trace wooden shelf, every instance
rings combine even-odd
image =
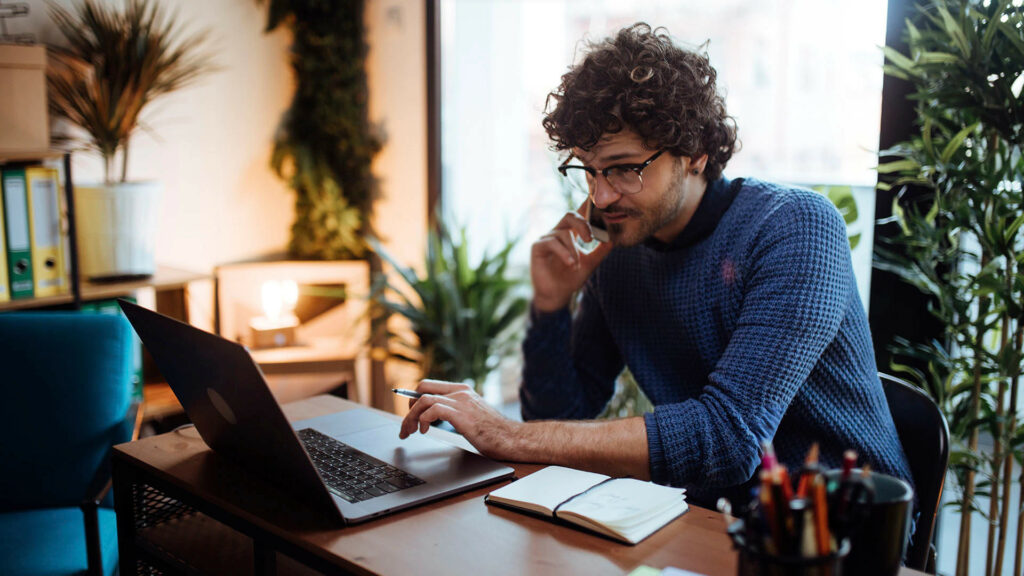
[[[32,309],[48,307],[69,304],[73,303],[74,300],[71,294],[60,295],[47,297],[22,299],[8,301],[0,303],[0,312],[14,310]]]
[[[19,162],[27,162],[45,160],[59,159],[63,157],[65,152],[51,149],[41,150],[6,150],[0,149],[0,164]]]
[[[143,422],[155,419],[159,419],[183,413],[183,410],[176,396],[166,383],[148,383],[143,386]]]
[[[188,271],[162,266],[158,266],[156,273],[152,276],[128,280],[114,281],[93,281],[81,280],[81,301],[89,301],[107,299],[126,295],[142,288],[153,288],[159,291],[183,287],[193,281],[211,279],[211,275]],[[69,304],[75,302],[73,297],[70,293],[64,295],[16,300],[0,303],[0,312],[9,310],[30,309]]]
[[[336,369],[316,372],[274,373],[265,373],[265,380],[276,400],[282,404],[322,394],[333,393],[345,384],[354,385],[354,375],[350,370]],[[176,396],[165,382],[147,383],[143,388],[143,422],[181,414],[183,410]]]
[[[189,282],[212,279],[211,275],[162,266],[158,266],[155,275],[128,280],[112,281],[93,281],[83,280],[81,285],[82,295],[82,300],[96,300],[116,297],[143,288],[153,288],[157,290],[162,290],[185,287]]]
[[[309,372],[340,369],[352,370],[356,359],[363,348],[362,343],[348,338],[339,337],[322,339],[308,344],[276,348],[250,349],[250,354],[266,373],[277,372],[279,367],[285,367],[285,371],[292,372],[302,371]]]

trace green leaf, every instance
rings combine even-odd
[[[942,52],[921,52],[916,59],[919,64],[958,64],[962,62],[961,57],[956,55]]]
[[[915,45],[919,42],[921,38],[921,34],[919,30],[909,18],[905,20],[905,25],[907,29],[910,42],[911,45]]]
[[[1020,367],[1024,357],[1020,352],[1014,349],[1012,343],[1008,343],[998,356],[998,363],[1002,374],[1006,377],[1010,377],[1014,374],[1020,371]]]
[[[998,27],[989,25],[986,28],[982,39],[981,48],[984,53],[989,53],[991,49],[993,39]],[[988,20],[989,16],[980,12],[975,6],[970,6],[970,12],[974,20],[977,21]],[[1002,0],[996,6],[991,13],[997,15],[1002,14],[1009,4],[1011,0]]]
[[[879,164],[876,170],[880,173],[885,174],[904,171],[917,171],[922,167],[916,160],[908,159],[893,161]]]
[[[913,80],[911,76],[901,69],[895,66],[887,65],[883,65],[883,70],[884,74],[901,79],[902,80],[909,81]]]
[[[906,222],[905,214],[903,209],[899,202],[899,194],[893,198],[891,210],[892,215],[896,218],[901,228],[902,233],[909,236],[911,232]]]
[[[948,163],[954,154],[963,144],[966,137],[975,131],[978,126],[977,122],[961,129],[946,145],[940,157],[941,162]]]
[[[404,281],[410,286],[414,288],[416,287],[418,279],[415,272],[409,267],[404,266],[397,261],[389,252],[385,250],[378,240],[370,237],[369,242],[377,254],[397,272],[401,275]]]
[[[1024,213],[1022,213],[1009,225],[1005,231],[1004,240],[1006,244],[1012,246],[1014,242],[1017,231],[1024,225]]]
[[[927,223],[931,226],[935,226],[936,217],[939,212],[939,202],[937,198],[936,200],[932,202],[930,207],[924,218]]]
[[[1011,26],[1007,23],[998,20],[989,24],[995,24],[999,30],[1013,45],[1016,49],[1019,55],[1024,55],[1024,40],[1020,31]]]
[[[917,75],[917,65],[913,60],[891,47],[887,46],[881,46],[882,50],[887,61],[891,62],[897,69],[905,72],[911,75]]]
[[[971,58],[971,48],[963,30],[958,22],[950,13],[946,6],[943,2],[936,2],[935,5],[942,19],[946,32],[967,59]]]
[[[986,275],[984,276],[979,276],[976,281],[977,287],[972,291],[976,297],[991,295],[995,293],[1000,293],[1003,289],[1003,284],[1000,278]]]
[[[933,122],[930,117],[925,117],[922,129],[922,142],[925,150],[929,157],[933,157],[935,154],[932,138]]]

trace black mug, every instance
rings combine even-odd
[[[847,536],[851,544],[850,552],[843,563],[844,573],[850,575],[868,574],[882,576],[897,574],[908,545],[914,494],[913,489],[903,480],[890,476],[873,472],[868,475],[868,483],[872,488],[850,513],[852,520]],[[841,472],[831,471],[825,474],[829,482],[838,482]],[[838,490],[830,500],[830,506],[838,503],[841,494]],[[855,478],[861,478],[861,471],[857,469],[851,474]]]

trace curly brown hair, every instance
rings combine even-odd
[[[724,98],[716,88],[716,70],[711,66],[706,54],[692,52],[675,46],[663,28],[652,30],[646,23],[638,23],[618,31],[616,37],[590,44],[586,58],[562,76],[559,88],[548,95],[543,125],[556,150],[591,149],[605,133],[616,133],[627,127],[633,130],[653,149],[666,149],[676,156],[698,157],[705,153],[709,156],[704,173],[708,181],[717,179],[738,146],[735,120],[727,114]]]

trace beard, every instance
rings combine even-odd
[[[600,212],[604,213],[624,214],[630,217],[626,222],[609,224],[608,231],[612,244],[617,247],[630,247],[638,245],[649,239],[659,230],[677,218],[683,210],[686,194],[683,184],[685,176],[680,166],[676,165],[673,171],[673,177],[667,189],[663,191],[654,206],[647,208],[633,208],[619,207],[613,204]]]

